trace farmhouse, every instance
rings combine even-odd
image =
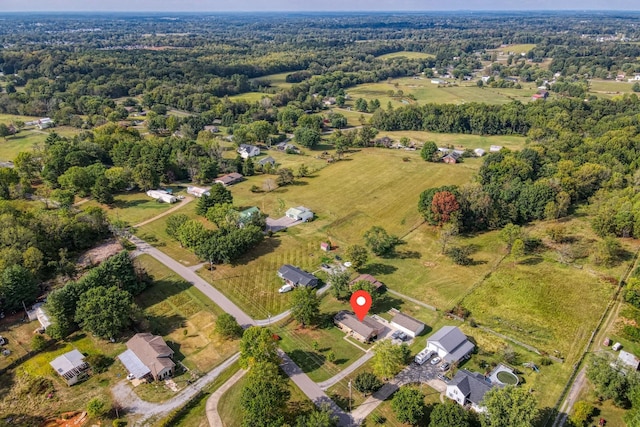
[[[444,326],[434,334],[427,340],[427,350],[432,350],[437,352],[439,357],[450,363],[455,363],[468,355],[473,351],[475,347],[462,332],[459,328],[452,326]]]
[[[449,164],[454,164],[458,162],[458,160],[461,156],[455,151],[452,151],[445,155],[442,159],[443,162]]]
[[[346,311],[341,311],[335,315],[334,322],[340,329],[361,342],[368,342],[378,337],[378,335],[383,333],[385,328],[384,325],[369,316],[365,316],[362,322],[353,314]]]
[[[481,405],[484,395],[492,388],[492,384],[486,380],[482,374],[474,373],[461,368],[447,385],[446,396],[455,401],[462,406],[470,405],[471,409],[477,412],[483,412],[487,409]]]
[[[244,225],[245,224],[249,223],[254,217],[259,215],[261,213],[260,212],[259,208],[255,207],[251,207],[244,210],[239,213],[239,220],[238,218],[239,223]]]
[[[276,162],[274,158],[270,156],[260,159],[257,163],[259,163],[257,164],[263,167],[269,164],[273,166]]]
[[[634,371],[638,370],[640,363],[640,359],[631,353],[627,352],[628,351],[621,350],[618,356],[618,361],[623,365],[630,368]]]
[[[361,281],[365,281],[370,283],[371,284],[379,291],[385,286],[383,282],[378,281],[375,277],[369,274],[362,274],[357,277],[349,282],[350,287],[357,283]]]
[[[172,359],[174,353],[161,336],[157,336],[149,333],[138,333],[131,338],[126,344],[128,349],[118,356],[132,378],[136,379],[151,378],[155,380],[161,380],[173,375],[175,364]]]
[[[240,144],[239,149],[238,147],[237,151],[243,159],[247,159],[253,157],[254,157],[260,154],[260,149],[256,146],[245,144]]]
[[[229,174],[219,177],[213,182],[221,184],[225,186],[229,186],[239,182],[243,180],[244,176],[238,173],[229,173]]]
[[[424,330],[426,325],[422,322],[403,313],[397,312],[391,320],[391,325],[397,329],[403,332],[413,338],[419,335]]]
[[[288,264],[284,264],[278,271],[278,276],[286,282],[284,283],[291,285],[295,287],[298,286],[315,287],[318,283],[318,279],[314,275],[296,267]]]
[[[203,195],[210,196],[210,193],[208,189],[198,187],[194,186],[188,186],[187,189],[187,193],[195,196],[196,197],[202,197]]]
[[[84,355],[75,349],[58,357],[51,361],[50,365],[67,383],[70,386],[87,377],[88,375],[86,372],[90,366],[84,360]]]
[[[148,196],[158,201],[166,203],[173,203],[177,202],[178,199],[174,196],[165,191],[159,190],[150,190],[146,192],[147,196]]]
[[[40,130],[52,127],[56,124],[55,123],[51,118],[42,118],[37,121],[36,126]]]
[[[300,221],[307,222],[313,219],[314,215],[312,211],[307,208],[302,206],[291,208],[287,210],[285,215],[289,218]]]

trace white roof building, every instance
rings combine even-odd
[[[491,153],[498,152],[504,147],[497,145],[491,145],[489,151]]]
[[[437,352],[438,356],[447,362],[454,363],[469,355],[474,350],[475,345],[469,341],[467,337],[459,328],[452,326],[445,326],[427,339],[427,349],[432,350]]]
[[[187,193],[195,196],[196,197],[202,197],[203,195],[210,196],[210,194],[209,189],[202,188],[194,186],[188,186],[187,189]]]
[[[313,219],[314,215],[312,211],[307,208],[303,206],[299,206],[297,207],[291,208],[286,211],[286,216],[292,219],[298,220],[300,221],[307,222]]]
[[[165,191],[157,190],[150,190],[145,193],[150,197],[161,202],[168,203],[173,203],[177,202],[178,199],[174,196],[170,194]]]
[[[474,148],[474,154],[478,157],[483,157],[481,156],[485,155],[485,150],[480,148],[476,148],[475,150]]]
[[[76,383],[86,375],[84,372],[90,367],[84,360],[84,355],[75,349],[58,357],[50,362],[51,367],[61,376],[64,378],[68,385],[72,385]]]

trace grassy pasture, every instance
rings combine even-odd
[[[607,80],[594,79],[589,81],[589,93],[592,93],[600,97],[611,98],[624,95],[624,94],[633,93],[632,87],[634,83],[630,83],[625,80],[622,82]]]
[[[385,108],[389,101],[395,107],[408,104],[441,103],[461,104],[468,102],[477,102],[489,104],[504,104],[516,100],[523,102],[529,102],[532,94],[536,93],[535,83],[522,83],[523,89],[506,89],[485,87],[481,88],[477,87],[476,82],[458,82],[454,80],[448,80],[452,83],[457,83],[457,85],[443,86],[431,83],[431,78],[421,77],[417,79],[410,77],[406,77],[375,83],[368,83],[355,86],[348,90],[351,100],[346,104],[353,107],[353,102],[360,97],[366,100],[378,99]],[[389,97],[389,90],[395,93],[399,90],[403,90],[404,97]],[[410,100],[406,95],[413,95],[417,101]]]
[[[499,145],[512,150],[520,150],[524,148],[525,144],[525,138],[517,135],[493,136],[485,136],[466,134],[448,134],[418,131],[393,131],[391,132],[380,132],[378,137],[387,136],[395,140],[399,140],[403,137],[407,137],[412,141],[416,142],[433,141],[440,146],[447,146],[452,145],[457,149],[470,149],[481,148],[488,152],[491,145]],[[471,158],[469,159],[464,159],[464,163],[457,166],[477,165],[476,159]]]
[[[261,92],[247,92],[241,94],[230,96],[229,99],[236,101],[243,100],[249,103],[253,103],[259,101],[264,97],[268,95]]]
[[[511,45],[506,45],[495,49],[491,49],[488,51],[500,51],[506,54],[510,52],[516,54],[526,53],[535,48],[537,44],[515,44]]]
[[[421,52],[405,51],[399,51],[378,56],[377,59],[391,59],[400,57],[410,59],[423,59],[432,58],[436,57],[433,54]]]
[[[266,75],[251,79],[251,81],[260,80],[265,81],[269,81],[271,86],[273,87],[286,89],[291,87],[294,84],[286,82],[286,77],[296,71],[288,71],[288,72]]]

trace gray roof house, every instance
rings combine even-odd
[[[288,284],[295,286],[302,286],[315,287],[318,283],[318,279],[314,275],[307,272],[297,267],[288,264],[284,264],[278,271],[278,276],[282,279]]]
[[[633,371],[637,371],[640,365],[640,359],[633,354],[623,350],[621,350],[618,356],[618,361],[623,365],[632,369]]]
[[[384,332],[385,326],[371,317],[366,315],[362,322],[353,314],[346,311],[341,311],[334,316],[334,322],[338,327],[349,335],[362,342],[368,342]]]
[[[85,378],[88,376],[86,371],[89,367],[88,363],[84,361],[84,355],[75,349],[56,358],[50,362],[51,367],[61,376],[62,376],[68,385],[72,385]]]
[[[118,357],[128,371],[130,376],[136,379],[142,379],[149,376],[156,380],[161,380],[173,375],[175,364],[172,359],[174,352],[166,343],[162,337],[147,333],[137,333],[126,343],[128,350],[118,356]]]
[[[261,166],[265,166],[267,164],[275,165],[276,161],[273,157],[269,156],[259,160],[257,163]]]
[[[484,412],[486,409],[481,405],[484,395],[494,386],[481,374],[477,373],[473,373],[464,369],[460,369],[451,381],[447,384],[446,395],[448,398],[452,399],[462,406],[470,406],[475,412]]]
[[[242,174],[237,173],[233,172],[235,173],[230,173],[222,176],[215,179],[214,183],[218,184],[218,183],[223,185],[226,187],[242,181],[244,178]]]
[[[242,158],[247,159],[251,157],[254,157],[260,154],[260,149],[256,146],[251,145],[247,144],[240,144],[239,149],[238,147],[237,151],[241,156]]]
[[[437,352],[439,357],[450,363],[455,363],[468,355],[475,349],[475,344],[471,343],[461,330],[454,326],[444,326],[430,337],[427,339],[427,349],[432,350]]]
[[[397,312],[391,320],[391,325],[397,328],[397,329],[414,338],[420,334],[424,329],[426,325],[422,322],[401,312]]]

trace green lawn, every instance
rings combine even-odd
[[[13,161],[18,154],[23,151],[31,151],[34,145],[43,143],[48,135],[30,130],[23,130],[15,135],[10,136],[5,139],[0,139],[0,161]]]
[[[414,59],[423,59],[432,58],[436,57],[433,54],[420,52],[406,51],[399,51],[378,56],[377,59],[389,59],[403,57],[401,58]]]
[[[176,359],[181,361],[190,369],[205,373],[237,351],[237,342],[224,339],[214,332],[215,320],[222,310],[198,290],[149,255],[141,255],[136,259],[136,263],[144,268],[153,278],[155,284],[136,298],[136,302],[144,309],[147,315],[148,325],[152,332],[163,335],[167,341],[171,341],[177,354]]]
[[[488,152],[491,145],[498,145],[513,150],[519,150],[525,147],[526,138],[518,135],[492,136],[484,136],[468,134],[449,134],[419,131],[393,131],[391,132],[380,132],[378,137],[387,136],[398,141],[403,137],[407,137],[414,142],[434,141],[439,146],[446,146],[453,145],[457,149],[470,149],[481,148]],[[464,160],[464,164],[468,164],[480,167],[473,158]]]
[[[143,192],[133,192],[129,193],[121,194],[116,195],[114,205],[110,206],[100,204],[94,200],[81,204],[82,210],[92,206],[99,206],[106,211],[109,218],[122,220],[133,226],[141,222],[152,218],[177,205],[159,202],[149,197]]]
[[[296,71],[288,71],[288,72],[266,75],[251,79],[251,81],[259,80],[266,81],[270,81],[270,86],[278,88],[282,88],[284,89],[289,88],[294,84],[286,82],[286,77]]]
[[[241,398],[243,385],[246,383],[246,376],[241,379],[222,396],[218,404],[218,411],[225,427],[240,427],[242,424],[242,407],[243,403]],[[301,414],[311,412],[314,408],[313,404],[291,380],[287,379],[291,395],[285,414],[285,420],[291,425],[295,425],[295,418]]]
[[[529,102],[532,96],[537,90],[534,82],[522,83],[523,89],[505,89],[485,87],[481,88],[477,87],[476,82],[461,82],[453,80],[449,80],[452,85],[446,87],[431,83],[431,78],[422,76],[418,78],[407,77],[394,79],[383,82],[361,84],[348,89],[348,93],[352,99],[346,104],[352,107],[357,98],[364,98],[365,100],[378,99],[385,108],[388,102],[396,107],[408,104],[441,103],[447,103],[460,104],[468,102],[478,102],[490,104],[503,104],[518,100],[524,103]],[[398,90],[402,90],[404,96],[389,97],[390,90],[397,94]],[[406,95],[413,95],[417,101],[410,100]]]
[[[611,98],[628,93],[633,93],[632,87],[634,83],[629,83],[626,79],[622,82],[607,80],[594,79],[589,81],[589,92],[601,97]]]
[[[259,101],[264,97],[268,95],[261,92],[247,92],[241,94],[230,96],[229,99],[236,101],[242,100],[247,102],[249,103],[253,103]]]

